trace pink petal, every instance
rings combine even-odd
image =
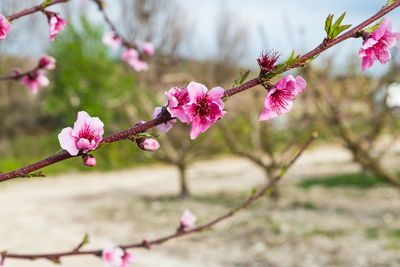
[[[382,38],[386,32],[390,32],[392,31],[391,22],[389,18],[384,18],[384,19],[380,25],[372,34],[372,38],[376,40],[378,40]]]
[[[365,50],[372,47],[379,42],[377,41],[372,38],[368,38],[363,44],[360,50]]]
[[[274,118],[275,118],[279,115],[277,114],[271,110],[267,108],[264,108],[258,120],[260,121],[264,120],[268,120]]]
[[[192,121],[190,136],[192,140],[197,138],[200,133],[204,132],[211,126],[211,122],[210,122],[206,120],[202,121],[198,116],[195,116]]]
[[[388,62],[391,58],[391,56],[388,50],[386,48],[383,52],[382,50],[381,53],[377,54],[377,58],[381,63],[382,64],[386,64],[386,62]]]
[[[78,111],[77,119],[75,123],[74,124],[73,130],[74,130],[72,134],[77,137],[79,137],[79,131],[86,126],[86,121],[87,121],[91,118],[87,112],[85,111],[80,111],[79,113]]]
[[[366,69],[371,67],[373,65],[374,61],[374,59],[370,57],[366,56],[367,57],[363,57],[362,64],[362,70],[365,71],[366,71]]]
[[[212,99],[210,100],[217,101],[221,101],[222,96],[223,96],[225,91],[224,90],[223,88],[219,87],[215,87],[211,89],[208,93],[208,96]]]
[[[74,156],[78,154],[79,153],[79,149],[77,148],[75,143],[76,141],[76,139],[75,138],[71,136],[72,128],[70,127],[65,127],[58,136],[59,141],[61,148],[65,149],[70,155]]]
[[[296,96],[302,93],[302,91],[306,88],[306,84],[307,84],[305,80],[305,79],[300,76],[297,76],[295,80],[296,80],[295,87],[294,92],[293,90],[293,95]]]
[[[189,96],[191,102],[195,101],[200,97],[207,93],[207,88],[205,85],[195,82],[190,82],[187,88]]]

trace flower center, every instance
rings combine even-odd
[[[95,140],[97,135],[96,134],[95,130],[90,127],[90,125],[88,125],[85,123],[84,127],[82,129],[79,133],[79,139],[82,138],[87,139],[90,143],[93,140]]]
[[[182,90],[184,91],[178,91],[175,96],[178,102],[178,106],[182,106],[188,103],[189,101],[188,97],[188,93],[187,90]]]
[[[207,94],[201,97],[202,98],[197,99],[197,104],[195,108],[195,114],[201,117],[202,118],[207,117],[211,112],[211,110],[209,104],[209,100]]]
[[[282,109],[286,109],[290,102],[294,100],[294,96],[292,92],[292,90],[284,89],[280,89],[282,90],[276,90],[270,97],[271,100],[273,104],[273,107],[272,107],[275,112],[280,113],[281,108]]]

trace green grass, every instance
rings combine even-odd
[[[328,188],[337,187],[347,187],[368,188],[373,187],[380,184],[384,184],[385,182],[377,176],[371,175],[367,175],[360,173],[349,173],[351,174],[346,174],[330,176],[326,177],[321,177],[304,180],[298,183],[297,185],[305,189],[308,189],[314,186],[319,186]]]

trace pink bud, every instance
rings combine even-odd
[[[160,145],[157,140],[152,138],[145,137],[143,138],[136,138],[135,140],[139,148],[143,150],[153,152],[159,149]]]
[[[124,254],[124,252],[121,248],[117,247],[113,247],[115,248],[105,248],[102,252],[102,257],[103,263],[107,266],[121,266],[122,262],[123,264],[123,260],[122,258]]]
[[[120,267],[128,267],[134,260],[134,255],[130,253],[126,253],[123,257],[122,260],[122,265],[121,263]]]
[[[185,227],[194,227],[194,225],[197,219],[197,217],[193,214],[187,209],[186,209],[182,215],[180,222],[181,222],[181,226],[184,228]]]
[[[94,156],[89,154],[87,154],[83,156],[83,164],[90,167],[94,167],[96,164],[96,160]]]

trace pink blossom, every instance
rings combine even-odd
[[[173,125],[176,121],[176,119],[171,119],[173,120],[170,120],[157,126],[158,130],[165,133],[169,131],[172,127]],[[162,109],[161,107],[156,107],[153,113],[153,119],[157,118],[157,116],[161,113]]]
[[[297,95],[301,94],[303,89],[306,87],[306,81],[300,76],[295,78],[290,74],[279,81],[274,88],[270,89],[264,102],[264,109],[260,115],[259,120],[268,120],[276,117],[280,115],[288,112],[292,109],[293,105],[293,101]]]
[[[134,42],[135,43],[139,51],[143,52],[143,53],[151,56],[154,55],[155,51],[154,45],[150,42],[144,42],[144,43],[138,40]]]
[[[104,132],[104,125],[101,120],[97,117],[90,117],[87,112],[81,110],[78,114],[76,122],[74,124],[74,128],[68,127],[64,128],[58,136],[59,141],[62,148],[68,151],[70,155],[74,156],[78,154],[81,149],[83,153],[87,153],[90,150],[94,150],[102,139],[102,136]]]
[[[104,44],[110,46],[113,50],[117,50],[121,45],[122,44],[122,40],[118,34],[113,31],[112,31],[104,34],[102,40]]]
[[[178,87],[174,87],[169,90],[169,91],[165,92],[165,93],[168,98],[168,106],[167,108],[170,113],[172,117],[176,117],[177,118],[181,121],[185,123],[189,124],[191,120],[191,117],[187,114],[186,113],[183,107],[188,103],[190,102],[189,96],[187,88],[181,91]]]
[[[84,165],[91,167],[94,167],[96,164],[96,160],[94,156],[92,155],[86,155],[83,157],[83,161]]]
[[[50,70],[55,68],[56,59],[53,57],[47,55],[43,55],[39,60],[39,66],[40,68],[44,68]]]
[[[6,37],[11,28],[11,24],[4,15],[0,14],[0,40],[4,40]]]
[[[227,113],[223,110],[224,104],[221,99],[224,94],[224,89],[220,87],[211,88],[210,92],[203,84],[192,82],[187,86],[190,102],[183,107],[184,111],[191,119],[192,123],[190,137],[191,135],[191,139],[196,139],[200,133],[206,131],[211,125],[217,121]]]
[[[64,30],[64,29],[67,25],[67,20],[64,19],[59,17],[56,13],[52,12],[46,11],[46,14],[48,18],[49,27],[50,35],[50,41],[53,42],[56,35],[60,32]]]
[[[124,254],[124,252],[121,248],[117,247],[113,247],[115,248],[105,248],[102,252],[102,258],[103,262],[106,267],[116,266],[120,267],[123,263],[123,259],[122,258]]]
[[[359,57],[363,57],[362,64],[362,70],[364,71],[372,66],[376,58],[383,64],[384,64],[391,59],[388,49],[394,47],[398,42],[400,38],[400,32],[392,32],[392,27],[391,22],[388,17],[384,19],[377,29],[364,41],[362,46],[359,51]]]
[[[136,138],[135,140],[139,148],[146,151],[153,152],[159,149],[160,145],[156,139],[146,137],[142,137],[140,138]]]
[[[128,267],[130,263],[132,263],[134,260],[134,255],[130,253],[126,253],[122,259],[122,265],[121,263],[120,267]]]
[[[24,76],[21,81],[22,84],[28,86],[34,95],[35,94],[38,92],[39,87],[44,87],[49,85],[49,80],[44,74],[46,73],[42,70],[36,70]]]
[[[182,215],[181,218],[180,222],[182,227],[194,227],[194,225],[197,219],[197,217],[193,214],[187,209],[186,209]]]
[[[142,71],[147,71],[148,69],[149,68],[147,63],[139,58],[139,54],[137,50],[130,48],[132,49],[128,49],[121,55],[121,59],[128,63],[130,66],[134,68],[134,70],[139,72]]]

